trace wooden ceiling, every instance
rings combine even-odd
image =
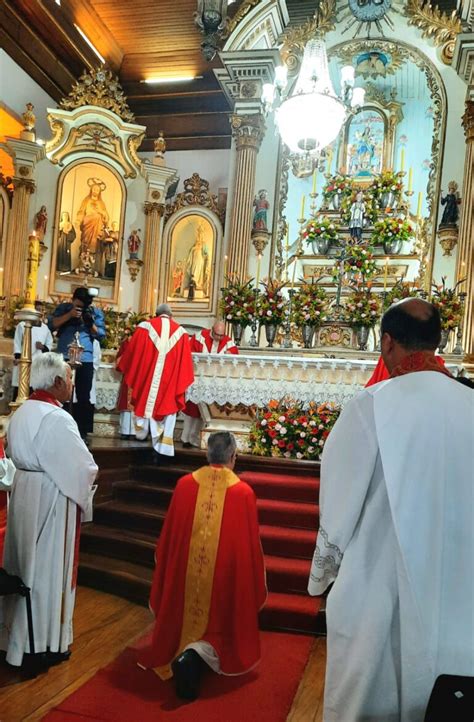
[[[61,0],[60,6],[53,0],[0,0],[0,45],[57,102],[69,92],[73,83],[86,68],[96,67],[99,63],[94,53],[80,36],[74,24],[79,26],[106,60],[108,66],[117,73],[137,122],[147,127],[147,136],[140,150],[153,150],[153,142],[163,130],[169,150],[228,148],[231,140],[229,120],[230,106],[214,76],[213,69],[221,66],[218,58],[208,64],[203,57],[200,48],[202,36],[194,23],[193,14],[197,6],[196,0]],[[192,82],[151,85],[140,82],[151,77],[170,78],[182,75],[196,77]],[[236,2],[230,8],[237,9],[240,3]]]

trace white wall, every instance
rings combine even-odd
[[[56,102],[23,70],[16,63],[4,50],[0,49],[0,101],[11,110],[20,116],[25,110],[26,103],[32,102],[34,106],[34,112],[36,116],[36,130],[37,138],[48,139],[52,136],[46,116],[46,108],[57,106]]]
[[[228,188],[229,184],[229,175],[230,149],[226,150],[203,150],[181,151],[167,151],[165,157],[167,167],[176,169],[180,179],[178,187],[178,192],[183,191],[183,186],[184,180],[191,177],[193,173],[197,172],[202,178],[209,182],[209,188],[211,193],[216,194],[219,188]],[[140,158],[152,160],[154,153],[150,152],[139,153]]]

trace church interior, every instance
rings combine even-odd
[[[474,2],[466,0],[312,0],[3,0],[0,6],[0,420],[2,436],[28,394],[34,329],[80,287],[90,288],[94,306],[102,311],[106,329],[94,375],[94,425],[88,443],[99,469],[93,522],[82,526],[72,660],[34,679],[15,678],[0,669],[0,720],[7,720],[118,719],[91,707],[67,708],[66,700],[148,631],[153,620],[147,608],[156,544],[177,480],[202,464],[209,434],[226,429],[236,435],[238,454],[236,471],[255,491],[269,593],[259,624],[270,636],[289,635],[288,652],[297,672],[280,698],[274,688],[252,694],[275,696],[275,706],[258,718],[268,722],[321,722],[326,652],[325,595],[310,597],[306,590],[319,520],[319,474],[322,446],[342,407],[365,386],[380,359],[381,316],[395,301],[411,297],[429,300],[440,310],[442,330],[439,352],[452,376],[474,377],[474,78]],[[239,353],[193,353],[194,379],[186,394],[202,416],[197,443],[182,445],[183,415],[178,415],[174,436],[175,454],[157,464],[151,445],[124,433],[117,404],[122,378],[116,362],[118,349],[142,321],[154,316],[158,304],[169,304],[174,318],[192,337],[222,320]],[[206,707],[192,719],[233,721],[257,718],[255,709],[238,717],[245,684],[225,688],[236,709],[213,716]],[[282,416],[295,428],[292,437],[273,443],[271,430]],[[183,709],[162,702],[154,719],[189,719]],[[25,324],[22,346],[13,346],[19,322]],[[293,652],[291,639],[304,639],[304,651]],[[304,436],[309,422],[317,430],[311,439]],[[81,345],[70,350],[80,366]]]

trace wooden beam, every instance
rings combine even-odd
[[[136,122],[147,126],[147,137],[157,138],[161,130],[167,139],[174,137],[195,137],[212,135],[213,136],[230,135],[229,113],[224,113],[216,113],[184,114],[178,116],[174,114],[149,116],[145,118],[140,116],[136,117]]]
[[[103,55],[111,69],[118,73],[124,57],[124,52],[108,28],[94,8],[88,0],[68,0],[64,5],[64,11],[67,16],[80,27],[101,54]],[[50,3],[54,0],[42,0],[44,4],[46,1]]]
[[[197,112],[230,112],[231,109],[225,95],[219,91],[215,91],[204,94],[191,94],[183,96],[156,97],[152,97],[148,99],[138,99],[128,96],[128,101],[133,113],[137,116],[144,117],[156,115],[177,114],[189,114]]]
[[[188,137],[172,138],[166,139],[167,145],[167,150],[172,151],[197,150],[205,150],[228,149],[231,147],[231,135],[226,136],[204,136]],[[140,147],[140,152],[151,152],[154,150],[153,139],[145,139]]]

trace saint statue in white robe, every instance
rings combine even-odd
[[[78,537],[81,519],[90,520],[92,515],[93,482],[98,470],[93,458],[80,436],[76,423],[70,415],[59,406],[45,401],[28,400],[15,412],[8,429],[8,449],[10,457],[17,468],[10,500],[3,565],[8,572],[19,576],[31,590],[35,652],[66,652],[72,641],[72,619],[75,597],[75,572],[77,568]],[[7,651],[7,663],[18,666],[22,664],[23,656],[29,649],[25,599],[21,597],[13,595],[0,598],[0,648]]]
[[[321,467],[320,526],[308,590],[311,595],[321,594],[334,582],[327,601],[328,652],[323,722],[421,722],[437,675],[445,674],[474,676],[474,462],[474,393],[445,374],[425,370],[385,381],[368,388],[347,404],[326,443]]]

